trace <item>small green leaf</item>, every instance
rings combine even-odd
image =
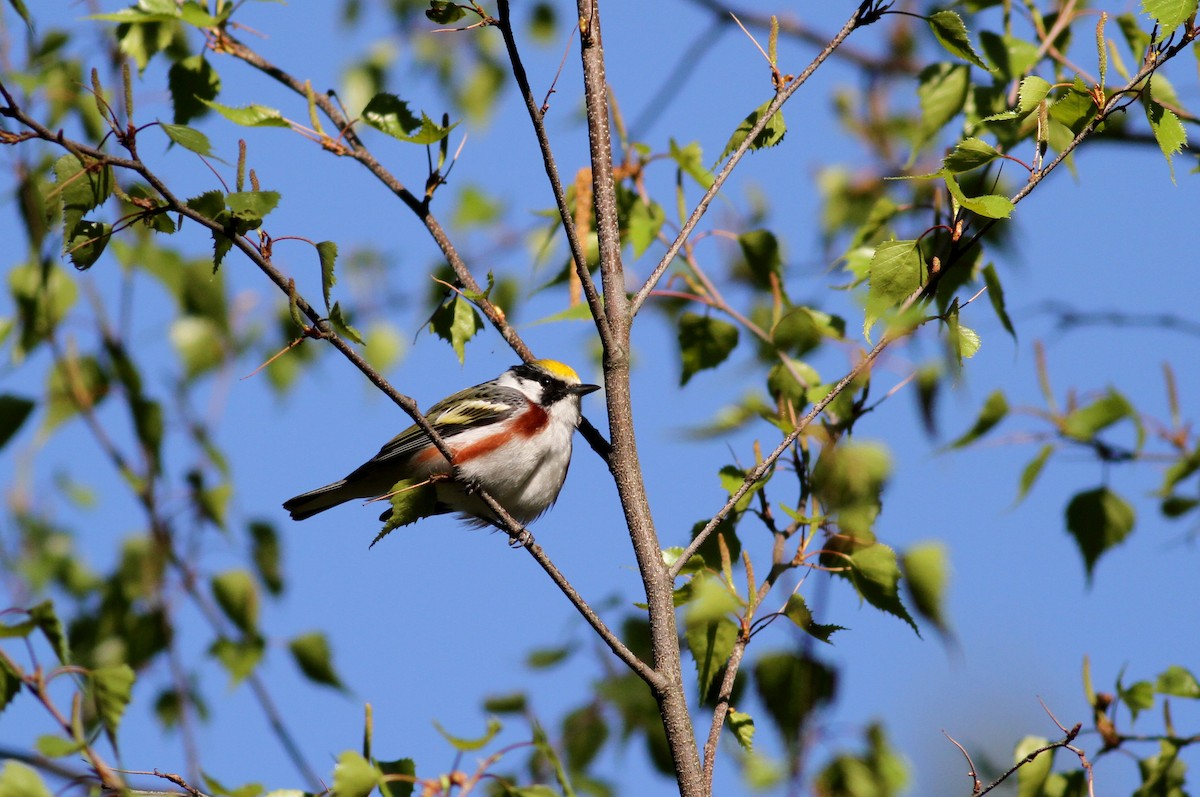
[[[1136,682],[1125,689],[1118,680],[1117,693],[1121,701],[1129,708],[1132,719],[1136,720],[1139,712],[1153,708],[1155,690],[1154,685],[1147,681]]]
[[[465,360],[465,344],[483,328],[483,323],[475,307],[462,296],[455,294],[449,301],[440,305],[431,318],[429,327],[433,333],[451,344],[461,365]]]
[[[72,154],[61,156],[54,164],[54,171],[63,211],[64,246],[68,249],[73,234],[85,214],[104,203],[112,193],[113,181],[111,168],[94,162],[84,162]]]
[[[996,389],[987,398],[974,424],[966,433],[950,444],[950,448],[961,448],[981,437],[997,425],[1008,413],[1009,407],[1004,394],[1000,389]]]
[[[927,20],[930,27],[937,41],[950,53],[983,69],[988,70],[987,66],[974,50],[964,23],[961,17],[954,11],[944,10],[932,14]]]
[[[109,735],[115,738],[120,721],[131,698],[132,686],[135,678],[133,670],[125,663],[103,667],[91,671],[91,684],[99,717]]]
[[[206,791],[213,797],[260,797],[264,791],[264,787],[258,783],[249,783],[236,787],[228,787],[207,773],[201,773],[206,786]]]
[[[632,203],[628,214],[626,234],[635,258],[642,256],[649,247],[656,239],[666,219],[665,212],[658,203],[652,201],[647,203],[637,199]]]
[[[1125,418],[1136,418],[1136,412],[1130,403],[1118,392],[1110,388],[1106,395],[1083,407],[1071,411],[1063,421],[1063,432],[1076,440],[1091,441],[1097,433]]]
[[[323,298],[328,311],[331,306],[331,291],[336,282],[335,267],[338,251],[337,244],[331,241],[323,241],[316,244],[316,248],[318,253],[321,267]]]
[[[382,797],[411,797],[415,788],[415,762],[410,757],[389,761],[376,761],[375,765],[383,775],[378,786]],[[305,795],[297,795],[297,797],[308,797]],[[397,776],[392,779],[388,776]]]
[[[42,735],[37,738],[34,747],[40,754],[48,758],[58,758],[76,754],[84,747],[84,743],[53,735]]]
[[[307,678],[315,683],[341,689],[345,688],[333,667],[331,650],[326,636],[319,632],[311,632],[294,637],[289,641],[288,647],[298,667]]]
[[[331,797],[366,797],[380,784],[381,774],[379,770],[358,753],[353,751],[345,751],[338,758],[334,771],[333,783]]]
[[[429,0],[430,7],[424,11],[428,19],[436,24],[445,25],[453,24],[466,16],[466,10],[457,3],[447,0]]]
[[[698,142],[692,142],[682,147],[672,138],[669,143],[669,155],[676,163],[682,172],[692,177],[700,186],[706,190],[711,187],[715,179],[711,172],[703,163],[703,157],[702,150]]]
[[[962,111],[970,83],[970,68],[965,65],[943,63],[929,66],[919,74],[918,95],[921,118],[914,143],[913,156],[927,142],[931,140],[947,123]]]
[[[949,171],[943,170],[941,174],[948,189],[958,203],[964,208],[986,218],[1002,219],[1010,216],[1015,207],[1008,197],[1001,195],[985,195],[974,197],[967,197],[962,190],[954,176]]]
[[[9,393],[2,393],[0,397],[0,450],[16,434],[27,419],[36,405],[32,400]]]
[[[210,108],[204,102],[214,100],[221,90],[220,76],[203,55],[197,54],[175,61],[171,66],[168,73],[168,86],[173,106],[173,120],[176,126],[185,125],[193,119],[201,117],[207,113]],[[197,131],[193,131],[202,138],[207,148],[207,138]],[[176,141],[189,149],[193,148],[182,141]],[[193,149],[199,154],[205,155],[209,153]]]
[[[264,521],[252,521],[247,528],[252,539],[251,552],[258,576],[272,595],[281,595],[284,586],[281,548],[278,535],[274,526]]]
[[[685,637],[688,649],[692,655],[696,668],[699,692],[702,697],[708,694],[717,675],[725,666],[736,642],[738,635],[738,626],[733,620],[723,616],[708,621],[694,620],[685,621]],[[688,603],[689,612],[695,603]]]
[[[188,208],[215,222],[225,209],[225,195],[220,191],[214,189],[187,200],[186,204]]]
[[[339,336],[349,339],[359,345],[365,345],[362,335],[355,327],[351,325],[344,315],[339,303],[335,302],[329,312],[329,319],[335,330]]]
[[[746,713],[731,709],[728,713],[726,721],[729,728],[734,734],[736,740],[743,749],[748,752],[752,751],[755,726],[752,717]]]
[[[546,669],[556,666],[565,661],[574,651],[574,646],[569,645],[550,648],[540,648],[530,651],[525,660],[526,666],[532,669]]]
[[[370,548],[393,530],[431,515],[435,512],[437,504],[436,488],[426,479],[422,480],[410,479],[400,481],[393,485],[389,497],[389,509],[380,517],[386,523],[370,544]]]
[[[454,736],[445,731],[440,724],[435,721],[434,726],[439,733],[452,747],[461,752],[473,752],[483,748],[498,734],[502,727],[501,723],[496,718],[488,718],[486,732],[480,737],[470,739]]]
[[[0,657],[0,713],[6,708],[20,691],[22,687],[21,675],[13,667],[5,657]],[[0,625],[0,639],[9,636],[11,631],[20,631],[20,627]],[[28,628],[24,633],[19,636],[27,636],[28,632],[32,630],[32,622],[21,625]]]
[[[737,327],[727,322],[707,316],[686,312],[679,317],[678,340],[680,346],[682,364],[681,385],[686,385],[693,375],[702,370],[714,368],[724,362],[737,345],[740,332]]]
[[[1018,797],[1041,797],[1044,793],[1043,789],[1052,769],[1055,750],[1051,749],[1042,753],[1032,760],[1020,766],[1017,772],[1018,777],[1017,792]],[[1016,745],[1014,753],[1014,763],[1021,764],[1026,757],[1049,744],[1048,740],[1042,737],[1026,736]]]
[[[221,329],[213,319],[191,315],[181,315],[173,321],[168,332],[168,337],[184,365],[185,372],[190,379],[213,370],[224,361],[226,351]]]
[[[743,233],[738,236],[738,242],[753,282],[759,288],[770,289],[772,285],[772,277],[779,278],[782,273],[783,262],[778,241],[773,232],[763,229]]]
[[[1107,551],[1122,542],[1135,527],[1135,514],[1133,508],[1118,495],[1104,487],[1076,494],[1069,503],[1066,512],[1067,529],[1075,539],[1083,556],[1089,583],[1091,579],[1096,561]]]
[[[811,612],[802,596],[796,592],[789,596],[784,612],[785,615],[804,631],[823,642],[831,644],[830,637],[837,631],[847,629],[837,625],[815,623]]]
[[[869,283],[868,306],[872,315],[877,316],[889,309],[893,308],[920,289],[925,279],[925,268],[918,246],[918,242],[914,240],[892,240],[879,244],[870,262],[868,274]]]
[[[419,119],[409,110],[407,102],[390,93],[379,93],[372,98],[364,109],[362,115],[363,120],[373,127],[396,139],[414,144],[429,145],[444,139],[453,129],[457,123],[445,127],[438,125],[423,113]]]
[[[99,258],[107,246],[111,237],[112,229],[111,224],[83,219],[70,231],[64,243],[64,249],[76,269],[80,271],[88,270]]]
[[[851,579],[862,598],[875,607],[905,621],[920,635],[916,624],[900,600],[898,585],[901,575],[894,550],[880,542],[855,550],[849,557]]]
[[[753,682],[763,708],[789,747],[793,747],[800,742],[801,734],[808,726],[805,721],[814,710],[831,702],[837,694],[837,672],[810,655],[782,651],[763,653],[755,663]]]
[[[203,132],[187,126],[179,124],[159,123],[162,129],[172,141],[190,151],[203,156],[213,156],[210,140]]]
[[[1173,665],[1158,675],[1154,689],[1157,693],[1192,699],[1200,699],[1200,683],[1190,671],[1178,665]]]
[[[49,643],[60,663],[64,665],[69,664],[70,660],[68,640],[63,626],[54,609],[52,601],[47,600],[34,606],[29,609],[29,616]]]
[[[1050,83],[1041,77],[1031,75],[1022,79],[1018,91],[1018,112],[1023,116],[1034,112],[1046,97],[1052,87]]]
[[[109,387],[108,376],[94,357],[68,357],[56,361],[50,373],[47,388],[48,404],[43,424],[48,431],[78,413],[81,407],[93,408],[108,395]]]
[[[279,203],[281,196],[278,192],[257,190],[231,193],[225,196],[225,203],[231,212],[235,226],[235,230],[240,234],[259,227],[264,217],[270,213]]]
[[[972,137],[959,142],[954,149],[943,161],[943,167],[953,173],[960,173],[967,172],[986,164],[1000,157],[1000,153],[991,145],[981,139]]]
[[[718,159],[718,163],[724,159],[743,145],[753,128],[758,124],[774,100],[773,97],[755,109],[741,122],[730,138]],[[781,110],[777,110],[750,143],[747,151],[754,151],[775,146],[782,141],[786,133],[786,125]]]
[[[595,759],[602,749],[609,736],[609,729],[603,713],[597,703],[589,703],[569,713],[563,718],[561,738],[568,767],[571,772],[583,772]]]
[[[36,770],[29,766],[14,760],[10,759],[5,761],[4,766],[0,773],[0,794],[16,797],[52,797],[51,793]]]
[[[1020,480],[1019,491],[1016,499],[1017,503],[1024,499],[1038,478],[1046,463],[1054,450],[1053,445],[1047,444],[1042,447],[1037,455],[1024,467]]]
[[[1187,132],[1180,118],[1172,111],[1156,101],[1151,99],[1145,104],[1147,118],[1156,140],[1169,166],[1172,182],[1175,182],[1173,163],[1173,156],[1181,151],[1187,142]]]
[[[278,110],[257,104],[253,104],[240,108],[230,107],[214,101],[202,98],[198,98],[206,106],[215,110],[230,121],[241,126],[254,127],[290,127],[289,123]]]
[[[260,602],[257,588],[250,572],[242,569],[234,569],[214,576],[211,581],[211,589],[215,599],[225,615],[238,628],[246,634],[254,634],[257,629]]]
[[[948,551],[943,543],[914,544],[904,552],[901,560],[905,582],[909,595],[918,614],[931,622],[941,631],[946,631],[949,627],[945,613],[946,588],[949,575]]]
[[[254,671],[261,660],[265,649],[264,643],[260,638],[252,637],[237,641],[224,637],[219,637],[210,647],[208,652],[218,660],[230,675],[231,685],[238,684]]]

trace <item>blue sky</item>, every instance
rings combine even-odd
[[[922,431],[912,388],[901,390],[855,428],[859,438],[885,442],[897,463],[878,531],[894,547],[935,539],[947,544],[954,570],[948,606],[958,642],[951,648],[859,603],[843,584],[804,588],[822,621],[848,626],[822,654],[842,666],[841,696],[818,752],[856,744],[864,723],[879,717],[915,769],[914,794],[968,791],[964,762],[941,731],[1004,762],[1023,734],[1057,735],[1038,697],[1068,726],[1089,719],[1079,679],[1082,658],[1089,655],[1097,688],[1109,689],[1123,667],[1128,681],[1152,677],[1172,663],[1200,670],[1200,644],[1180,620],[1200,601],[1192,526],[1160,520],[1151,494],[1161,476],[1155,465],[1102,467],[1078,454],[1055,458],[1026,502],[1013,506],[1019,470],[1037,450],[1001,435],[963,453],[937,453],[940,445],[968,426],[989,392],[1001,386],[1013,405],[1039,406],[1031,344],[1043,341],[1058,397],[1115,386],[1151,415],[1166,416],[1160,363],[1173,361],[1186,417],[1200,408],[1194,338],[1160,329],[1059,330],[1037,308],[1052,299],[1080,308],[1194,317],[1197,292],[1190,241],[1200,190],[1181,160],[1174,186],[1159,153],[1099,144],[1077,155],[1078,178],[1061,169],[1017,209],[1015,247],[996,258],[1021,338],[1014,344],[981,300],[964,310],[964,322],[980,331],[984,345],[941,406],[942,439],[932,442]],[[416,758],[420,775],[443,771],[453,759],[431,722],[467,737],[483,730],[482,696],[523,689],[547,724],[583,701],[604,657],[584,624],[531,560],[498,535],[464,529],[445,517],[398,531],[372,549],[376,510],[349,506],[294,526],[278,506],[284,499],[351,470],[408,421],[346,363],[328,353],[293,394],[277,399],[262,380],[223,377],[205,389],[235,470],[237,517],[271,519],[283,533],[290,585],[284,601],[265,605],[263,623],[275,642],[262,671],[312,766],[327,775],[338,752],[359,746],[363,701],[374,704],[377,755]],[[639,320],[634,381],[640,448],[662,544],[683,544],[691,526],[723,503],[715,472],[735,455],[747,461],[752,439],[777,440],[765,423],[725,440],[689,441],[683,432],[744,394],[752,371],[737,357],[679,390],[673,331],[650,311]],[[209,120],[202,126],[230,162],[243,135],[262,183],[285,194],[270,231],[380,249],[403,285],[423,296],[436,249],[416,220],[359,169],[280,129],[247,131]],[[761,190],[771,201],[768,223],[784,240],[790,294],[856,320],[851,303],[835,293],[820,246],[816,173],[831,161],[862,169],[862,155],[835,125],[828,93],[849,75],[833,62],[791,102],[785,146],[748,157],[704,226],[731,224],[745,198]],[[610,479],[600,461],[581,444],[557,508],[534,526],[534,534],[582,593],[614,618],[637,597],[638,576]],[[730,27],[706,51],[643,140],[661,151],[670,139],[699,141],[713,159],[737,122],[771,93],[761,55]],[[102,567],[142,521],[78,423],[39,449],[29,428],[4,451],[0,480],[26,479],[45,496],[65,463],[103,495],[99,510],[80,517],[84,548]],[[508,90],[488,127],[459,126],[451,142],[469,133],[450,188],[479,184],[505,200],[509,222],[531,231],[543,224],[532,212],[552,205],[525,113]],[[613,3],[604,11],[608,74],[628,119],[650,103],[678,48],[705,25],[705,14],[682,2],[648,13]],[[321,86],[335,85],[355,54],[388,34],[381,21],[352,36],[332,31],[335,4],[248,4],[245,22],[270,36],[253,44],[268,58]],[[214,720],[199,733],[206,768],[224,782],[301,786],[244,686],[226,691],[217,664],[207,663]],[[387,376],[425,407],[452,390],[491,378],[517,360],[487,329],[468,345],[466,364],[458,367],[444,344],[423,332]],[[1103,482],[1125,495],[1139,511],[1134,536],[1099,562],[1091,587],[1062,519],[1068,497]],[[599,380],[587,324],[531,324],[561,308],[561,298],[548,291],[532,297],[516,323],[535,353],[573,363],[587,382]],[[564,176],[585,165],[586,147],[579,115],[577,51],[571,49],[548,122]],[[306,687],[286,656],[285,639],[314,627],[328,631],[350,697]],[[136,692],[123,752],[129,769],[182,769],[178,738],[162,734],[148,717],[152,691]],[[550,273],[519,247],[493,252],[494,242],[475,234],[462,247],[477,276],[492,268],[535,287]],[[227,105],[259,101],[303,119],[303,105],[227,59],[219,59]],[[233,255],[223,267],[251,323],[267,323],[278,297],[248,263]],[[161,297],[150,286],[138,294],[134,344],[167,362]],[[213,176],[181,151],[146,155],[190,195],[214,186]],[[890,351],[874,373],[878,397],[936,352],[929,344]],[[642,781],[647,765],[633,744],[611,761],[613,777],[640,794],[671,794],[667,780]],[[422,183],[425,153],[375,136],[368,139],[395,172],[414,186]],[[279,245],[275,257],[312,298],[320,291],[316,259],[304,245]],[[566,642],[584,651],[561,669],[532,673],[522,664],[527,650]],[[138,89],[140,114],[166,119],[171,111],[158,67],[151,67]],[[559,45],[527,48],[535,95],[545,90],[563,53]],[[433,115],[441,110],[437,96],[405,74],[402,42],[400,63],[390,87]],[[1097,764],[1103,794],[1130,791],[1133,762],[1113,756]],[[0,745],[26,740],[38,713],[18,704],[0,719]],[[243,565],[234,542],[214,535],[202,544],[211,567]],[[8,367],[1,377],[4,391],[36,392],[42,372]],[[80,279],[111,298],[116,264],[106,258]],[[182,646],[198,657],[210,638],[186,610]],[[851,9],[805,9],[806,21],[831,32]],[[794,645],[793,630],[778,623],[757,642],[764,651]],[[409,339],[421,328],[422,312],[410,302],[393,319]],[[787,71],[798,72],[812,51],[784,42],[779,50]],[[728,747],[717,767],[721,794],[738,791]],[[1195,76],[1181,60],[1176,86],[1185,103],[1197,100]],[[847,347],[817,363],[825,378],[835,378],[849,363]],[[715,267],[730,256],[729,243],[707,239],[699,250]],[[891,21],[851,37],[859,48],[878,45]],[[197,231],[183,231],[174,242],[203,255],[209,245]],[[17,234],[12,204],[0,206],[0,241]],[[1200,713],[1175,702],[1176,726],[1194,731]],[[600,394],[584,399],[585,415],[604,428]],[[654,247],[630,269],[644,275],[662,251]],[[516,742],[529,734],[513,721],[502,738]],[[69,6],[59,24],[82,17],[82,6]]]

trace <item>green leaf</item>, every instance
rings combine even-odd
[[[1006,331],[1016,340],[1017,336],[1014,327],[1006,309],[1004,292],[993,264],[988,264],[982,272],[988,296],[994,311]]]
[[[80,411],[80,406],[93,407],[107,395],[109,388],[108,376],[94,357],[68,357],[56,361],[50,373],[47,390],[48,402],[44,425],[47,430],[52,429],[65,420],[74,416]]]
[[[315,683],[330,686],[340,690],[345,688],[333,667],[331,650],[326,636],[320,632],[311,632],[294,637],[289,641],[288,647],[298,667],[307,678]]]
[[[1037,479],[1054,450],[1054,445],[1047,444],[1042,447],[1037,455],[1024,467],[1020,480],[1019,490],[1016,501],[1020,502],[1028,493]]]
[[[331,241],[323,241],[316,244],[316,248],[318,253],[321,267],[323,298],[328,311],[331,306],[331,289],[336,284],[335,265],[338,252],[337,244]]]
[[[1200,683],[1190,671],[1178,665],[1171,665],[1168,669],[1160,673],[1156,680],[1155,689],[1159,694],[1163,694],[1192,699],[1200,699]]]
[[[451,344],[461,365],[465,360],[465,343],[483,328],[483,323],[475,307],[467,300],[456,293],[452,298],[438,307],[430,321],[430,330],[439,337]]]
[[[60,664],[66,665],[70,663],[68,639],[62,624],[55,611],[52,600],[47,600],[30,608],[29,615],[31,619],[49,643]]]
[[[1078,135],[1094,117],[1096,113],[1095,103],[1082,80],[1077,77],[1070,88],[1057,100],[1053,104],[1050,109],[1050,117],[1068,128],[1072,135]]]
[[[445,25],[453,24],[466,16],[466,10],[458,4],[449,0],[430,0],[429,8],[425,10],[425,14],[428,19],[436,24]]]
[[[9,705],[22,688],[22,682],[20,674],[10,665],[8,659],[0,656],[0,714]],[[0,638],[8,636],[7,632],[15,628],[11,626],[0,625]],[[32,623],[26,623],[28,630],[32,631]],[[27,632],[20,636],[27,636]]]
[[[871,526],[880,508],[880,497],[891,470],[891,458],[887,450],[878,444],[865,442],[844,442],[836,446],[824,448],[814,468],[811,479],[813,491],[828,512],[837,512],[841,531],[847,536],[870,538]],[[839,566],[846,563],[839,559]]]
[[[209,653],[217,659],[230,675],[231,685],[236,685],[252,673],[262,659],[265,647],[261,638],[251,637],[238,641],[220,636],[209,648]]]
[[[25,23],[30,32],[33,33],[33,23],[24,0],[9,0],[9,4],[18,15]]]
[[[637,199],[631,204],[627,220],[627,238],[635,258],[640,257],[657,238],[658,234],[666,220],[665,212],[658,203],[652,201],[647,203]]]
[[[272,524],[262,521],[254,521],[249,524],[248,528],[252,541],[251,552],[258,576],[272,595],[280,595],[284,588],[281,547],[276,529]]]
[[[901,575],[894,550],[880,542],[855,550],[849,557],[851,579],[862,598],[875,607],[905,621],[920,635],[916,624],[900,600],[898,585]]]
[[[407,103],[391,93],[379,93],[374,96],[363,110],[362,117],[366,123],[396,139],[414,144],[427,145],[435,143],[445,138],[457,126],[457,122],[445,127],[438,125],[423,113],[419,119],[409,110]]]
[[[366,797],[380,784],[381,774],[379,770],[358,753],[353,751],[346,751],[340,754],[334,769],[333,783],[331,797]]]
[[[1159,27],[1158,41],[1163,41],[1175,31],[1182,24],[1197,13],[1197,0],[1142,0],[1141,7],[1146,14],[1156,21]]]
[[[213,156],[210,140],[203,132],[181,124],[175,124],[159,123],[162,129],[172,141],[189,150],[202,156]]]
[[[1152,99],[1147,101],[1145,105],[1147,118],[1156,140],[1169,166],[1172,182],[1175,181],[1173,165],[1173,156],[1181,151],[1187,142],[1187,133],[1181,120],[1175,113],[1158,102]]]
[[[393,485],[388,499],[390,507],[381,518],[385,521],[385,525],[368,546],[372,547],[393,530],[431,515],[436,511],[437,503],[436,488],[426,480],[408,479],[400,481]]]
[[[1055,750],[1052,749],[1041,754],[1031,761],[1023,764],[1018,771],[1017,797],[1042,797],[1045,784],[1052,770]],[[1016,745],[1014,753],[1014,763],[1019,764],[1028,756],[1049,744],[1048,740],[1042,737],[1026,736]]]
[[[1003,391],[997,388],[987,398],[974,424],[966,433],[950,444],[950,448],[961,448],[980,438],[993,428],[1008,414],[1009,407]]]
[[[92,221],[85,219],[80,221],[68,235],[64,243],[64,250],[77,270],[84,271],[90,268],[99,258],[107,246],[111,237],[112,227],[109,223]]]
[[[91,671],[91,684],[99,717],[110,737],[115,737],[120,721],[131,698],[132,686],[135,678],[133,670],[129,665],[123,663],[117,665],[101,667]]]
[[[48,758],[58,758],[76,754],[84,747],[84,743],[53,735],[42,735],[37,738],[34,747],[40,754]]]
[[[930,27],[937,41],[950,53],[987,71],[988,67],[975,51],[971,43],[968,32],[962,19],[955,11],[944,10],[932,14],[927,20]]]
[[[730,138],[718,159],[718,163],[724,159],[743,145],[753,128],[759,123],[774,100],[773,97],[756,108],[741,122]],[[750,143],[747,151],[754,151],[775,146],[782,141],[786,133],[786,124],[781,110],[777,110]]]
[[[706,621],[692,619],[685,622],[685,637],[688,649],[692,655],[696,668],[699,693],[702,697],[708,694],[713,684],[714,678],[724,669],[738,637],[738,625],[731,619],[725,616]],[[690,612],[695,604],[690,602],[688,608]],[[714,581],[710,577],[705,582]]]
[[[929,66],[919,74],[918,95],[921,117],[914,143],[914,156],[924,144],[930,140],[952,119],[962,111],[967,95],[970,71],[968,66],[944,63]]]
[[[222,332],[218,324],[212,319],[190,315],[184,315],[176,318],[170,326],[168,337],[184,365],[185,372],[188,378],[194,378],[215,368],[223,362],[226,353]]]
[[[220,190],[211,190],[195,197],[189,198],[186,202],[186,207],[215,222],[225,209],[225,196]]]
[[[1046,97],[1052,87],[1050,83],[1041,77],[1030,75],[1021,80],[1018,92],[1018,112],[1023,116],[1034,112]]]
[[[204,102],[214,100],[221,90],[220,76],[203,55],[196,54],[173,62],[168,73],[168,86],[173,106],[173,120],[176,125],[181,126],[206,114],[210,108]],[[191,149],[186,143],[179,141],[181,145]],[[209,153],[192,150],[204,155]]]
[[[54,164],[54,171],[63,211],[64,249],[69,248],[70,242],[84,215],[105,202],[112,193],[113,181],[111,168],[94,162],[84,162],[72,154],[61,156]]]
[[[267,215],[278,205],[281,195],[274,191],[260,191],[236,192],[225,195],[225,203],[231,212],[235,231],[239,234],[261,227],[262,219]]]
[[[384,777],[380,779],[379,788],[382,797],[411,797],[415,788],[415,762],[410,757],[389,761],[375,761],[375,765]],[[388,776],[401,776],[404,778],[389,779]],[[297,797],[307,797],[304,795],[297,795]]]
[[[10,759],[5,761],[4,766],[0,773],[0,794],[16,797],[52,797],[51,793],[36,770],[15,760]]]
[[[734,734],[735,738],[744,751],[750,752],[753,748],[753,740],[755,732],[755,726],[751,715],[732,709],[727,713],[726,724]]]
[[[918,246],[918,242],[914,240],[894,240],[880,243],[871,259],[868,272],[869,286],[868,302],[869,312],[875,316],[898,305],[921,288],[925,280],[925,268]]]
[[[985,217],[997,219],[1008,218],[1011,214],[1015,207],[1008,197],[1001,195],[984,195],[976,197],[967,197],[962,190],[953,174],[943,169],[941,174],[948,189],[958,203],[964,208],[972,212]]]
[[[602,711],[597,703],[590,703],[568,713],[563,719],[561,737],[568,769],[572,772],[583,772],[588,768],[602,749],[609,736],[609,728]]]
[[[722,466],[719,476],[722,487],[732,496],[746,482],[747,472],[733,465]],[[753,497],[764,486],[765,480],[758,480],[738,501],[734,507],[734,512],[739,514],[745,511]]]
[[[1133,508],[1118,495],[1104,487],[1076,494],[1069,503],[1066,512],[1066,522],[1068,531],[1075,539],[1084,559],[1089,584],[1096,561],[1107,551],[1122,542],[1135,527],[1135,514]]]
[[[790,749],[795,749],[802,739],[801,731],[806,727],[805,720],[815,709],[832,702],[837,692],[837,674],[833,669],[811,656],[789,652],[770,652],[759,657],[754,667],[754,684],[766,713],[773,722]]]
[[[803,597],[799,593],[794,593],[789,596],[784,612],[787,617],[803,630],[820,641],[831,644],[830,638],[835,631],[846,630],[843,626],[816,623]]]
[[[738,235],[738,242],[753,282],[757,287],[770,290],[773,285],[779,285],[778,281],[772,283],[772,276],[777,280],[781,277],[783,262],[778,241],[773,233],[764,229],[758,229]]]
[[[943,161],[943,168],[953,173],[967,172],[986,164],[1000,157],[1000,153],[991,145],[981,139],[972,137],[958,142],[954,149]]]
[[[574,650],[574,645],[565,645],[560,647],[534,649],[527,656],[525,662],[526,666],[532,669],[547,669],[558,665],[566,660]]]
[[[256,104],[252,104],[241,108],[230,107],[205,98],[198,98],[204,105],[216,111],[230,121],[240,126],[255,127],[290,127],[288,121],[284,119],[281,113],[276,109]]]
[[[502,727],[501,723],[496,718],[488,718],[486,731],[482,736],[472,739],[453,736],[443,729],[440,724],[434,721],[435,728],[439,733],[452,747],[461,752],[473,752],[483,748],[498,734]]]
[[[692,142],[681,148],[674,139],[670,139],[669,146],[669,155],[676,163],[682,172],[692,177],[700,186],[706,190],[710,188],[715,180],[710,170],[704,166],[701,145],[697,142]]]
[[[1106,395],[1083,407],[1071,411],[1063,421],[1063,432],[1076,440],[1091,441],[1097,433],[1125,418],[1136,418],[1136,412],[1130,403],[1118,392],[1110,388]]]
[[[241,569],[234,569],[214,576],[211,581],[211,589],[215,599],[225,615],[235,626],[248,635],[254,634],[257,629],[260,605],[259,594],[251,572]]]
[[[682,371],[680,385],[686,385],[693,375],[702,370],[714,368],[726,360],[738,343],[739,331],[737,327],[725,321],[685,311],[679,318],[678,339],[681,351]]]
[[[265,790],[261,784],[252,782],[236,787],[228,787],[209,774],[201,773],[206,786],[206,790],[213,797],[260,797]]]
[[[345,317],[339,303],[335,302],[333,306],[330,310],[329,319],[335,330],[341,336],[347,338],[359,345],[366,345],[360,332],[353,326],[348,321]]]
[[[9,393],[2,393],[0,397],[0,450],[16,434],[29,416],[36,405],[32,400]]]
[[[1117,693],[1121,701],[1129,708],[1132,719],[1136,720],[1139,712],[1153,708],[1155,691],[1154,685],[1147,681],[1136,682],[1127,689],[1122,686],[1118,679]]]
[[[910,546],[904,553],[901,560],[907,591],[918,614],[931,622],[941,631],[946,631],[949,626],[945,612],[946,587],[949,576],[948,553],[945,544],[934,542]]]

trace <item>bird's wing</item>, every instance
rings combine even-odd
[[[528,401],[523,394],[512,388],[489,384],[466,389],[437,402],[426,412],[426,416],[435,430],[447,441],[467,430],[502,421],[510,417]],[[430,445],[430,439],[420,427],[414,424],[386,443],[372,459],[362,467],[405,458]]]

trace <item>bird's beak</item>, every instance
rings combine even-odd
[[[578,396],[582,396],[596,391],[601,389],[601,385],[587,384],[572,385],[568,388],[568,392]]]

